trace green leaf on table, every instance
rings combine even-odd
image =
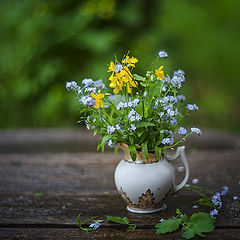
[[[181,213],[181,212],[177,207],[176,212],[176,214],[180,215]]]
[[[124,218],[112,216],[107,215],[106,218],[107,221],[120,224],[127,225],[128,227],[127,226],[126,231],[134,230],[136,229],[136,225],[134,224],[130,224],[129,219],[126,217],[122,217]]]
[[[197,212],[199,213],[194,213],[189,219],[187,226],[196,234],[202,237],[203,237],[207,236],[201,233],[210,232],[212,232],[213,231],[215,227],[214,224],[215,220],[212,218],[211,218],[209,214],[205,212]]]
[[[107,215],[106,218],[107,221],[121,224],[128,225],[129,223],[129,221],[127,217],[123,217],[123,218],[120,217],[116,217]]]
[[[188,220],[188,218],[186,214],[183,214],[180,218],[180,223],[182,224],[186,224]]]
[[[144,157],[144,158],[148,159],[148,147],[147,146],[148,142],[146,141],[142,143],[141,148],[142,153]]]
[[[192,229],[188,229],[187,227],[186,231],[183,227],[182,232],[182,237],[186,239],[190,239],[194,237],[195,235],[195,234]]]
[[[127,229],[125,230],[128,231],[135,230],[136,229],[136,225],[129,225]]]
[[[42,197],[43,195],[44,194],[40,192],[36,192],[35,195],[37,197]]]
[[[212,202],[211,202],[209,197],[207,196],[203,196],[205,197],[198,199],[200,200],[198,200],[194,202],[201,204],[199,205],[203,205],[208,206],[212,208],[216,208],[215,207]]]
[[[159,234],[164,234],[169,232],[169,233],[177,230],[179,227],[178,219],[176,218],[171,218],[173,219],[163,220],[162,222],[155,225],[156,229],[156,232],[157,236]]]
[[[82,225],[87,223],[88,222],[92,222],[92,221],[96,222],[100,222],[98,223],[105,221],[103,220],[96,220],[97,216],[95,216],[91,218],[87,219],[83,221],[80,221],[80,218],[81,214],[80,212],[77,218],[76,223],[76,224],[79,228],[87,233],[89,233],[94,230],[94,228],[86,227],[82,227]]]

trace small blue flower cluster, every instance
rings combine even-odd
[[[82,82],[82,84],[86,86],[87,87],[94,85],[94,81],[91,79],[83,79]]]
[[[192,111],[198,111],[199,108],[198,107],[196,104],[189,104],[185,107],[189,110]]]
[[[170,117],[175,117],[178,113],[177,107],[175,110],[173,110],[170,108],[168,108],[167,111],[167,115]]]
[[[94,105],[95,105],[96,100],[95,100],[89,95],[85,95],[87,96],[82,96],[79,100],[79,102],[84,104],[85,106],[89,106],[90,107]]]
[[[88,87],[93,86],[91,87],[106,89],[106,87],[102,80],[101,79],[96,81],[94,81],[91,79],[84,79],[83,78],[82,83],[84,86],[84,87]]]
[[[96,90],[98,90],[94,87],[87,87],[83,90],[86,92],[91,92],[96,93]]]
[[[179,127],[178,132],[178,134],[185,135],[187,134],[187,130],[183,127]]]
[[[85,121],[85,123],[87,130],[91,130],[91,128],[89,124],[90,122],[90,117],[89,115]]]
[[[219,192],[215,193],[212,197],[212,202],[215,207],[215,209],[210,212],[210,215],[213,219],[214,217],[215,219],[218,214],[218,210],[216,209],[220,209],[222,206],[221,194]]]
[[[223,196],[227,195],[229,191],[229,187],[227,186],[223,186],[222,188],[221,195]]]
[[[136,99],[125,101],[127,102],[119,102],[117,106],[116,105],[117,110],[121,110],[121,109],[129,107],[134,108],[137,106],[140,101],[137,97]]]
[[[122,64],[116,64],[114,68],[115,69],[114,72],[116,73],[120,72],[123,68]]]
[[[169,120],[171,125],[173,126],[177,125],[177,120],[173,117],[172,116]]]
[[[116,124],[116,128],[118,131],[121,130],[120,124]]]
[[[219,209],[222,207],[221,194],[218,192],[216,192],[212,197],[212,202],[215,207]]]
[[[210,212],[210,216],[215,219],[218,214],[218,210],[216,209],[215,209]]]
[[[163,80],[165,84],[165,87],[170,84],[174,87],[173,88],[179,89],[182,88],[182,83],[185,82],[185,75],[184,71],[180,70],[176,71],[175,71],[172,78],[168,75],[166,75],[166,76]],[[167,90],[163,89],[161,90],[165,91]]]
[[[163,145],[173,145],[174,141],[172,137],[170,138],[163,138],[161,142]]]
[[[107,89],[105,85],[101,79],[98,80],[94,82],[94,87],[98,88]]]
[[[186,97],[182,95],[178,95],[176,96],[179,103],[180,102],[184,102],[186,99]]]
[[[185,80],[185,72],[183,70],[179,69],[180,70],[174,71],[173,75],[175,76],[182,77],[184,82]]]
[[[113,134],[116,128],[113,126],[109,126],[111,125],[107,126],[107,131],[109,134]]]
[[[172,96],[169,95],[165,96],[165,97],[161,99],[157,99],[156,98],[154,107],[157,108],[160,104],[162,107],[166,107],[170,106],[168,104],[170,103],[177,104],[178,100],[177,97]],[[163,109],[166,110],[166,109],[167,108]]]
[[[92,79],[84,79],[83,78],[82,83],[84,86],[82,89],[75,81],[67,82],[66,84],[66,88],[68,91],[71,90],[75,90],[78,92],[79,98],[80,96],[79,102],[85,105],[86,106],[90,107],[96,104],[96,103],[95,99],[92,98],[89,93],[91,92],[95,93],[97,92],[97,88],[104,88],[106,89],[105,85],[102,81],[101,79],[97,81],[93,81]],[[88,93],[87,95],[83,95],[83,92]]]
[[[72,82],[67,82],[66,84],[66,88],[68,91],[72,90],[76,89],[74,90],[78,90],[79,86],[78,85],[75,81],[70,81]]]
[[[116,143],[113,143],[112,139],[109,139],[107,142],[109,147],[113,148],[117,147]]]
[[[202,136],[202,133],[200,129],[195,127],[192,127],[191,130],[193,132],[200,136],[201,134]]]
[[[168,54],[164,51],[162,50],[158,52],[159,57],[162,58],[167,58],[168,56]]]
[[[89,228],[93,228],[95,230],[99,228],[101,224],[102,223],[96,222],[95,222],[91,224],[90,223]]]
[[[135,131],[136,129],[136,128],[135,124],[131,124],[130,128],[128,129],[131,131]]]
[[[128,117],[128,119],[132,122],[138,120],[136,121],[141,121],[142,120],[142,116],[139,114],[133,109],[129,112]]]

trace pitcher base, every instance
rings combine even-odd
[[[153,213],[165,210],[167,208],[167,204],[165,202],[162,207],[155,209],[140,209],[132,208],[128,206],[127,205],[127,210],[133,213],[142,213],[140,214],[145,213]]]

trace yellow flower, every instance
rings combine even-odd
[[[121,90],[122,90],[123,83],[122,82],[121,77],[116,74],[114,77],[114,74],[112,74],[109,79],[111,82],[109,85],[111,88],[114,88],[113,92],[116,94]]]
[[[163,80],[163,79],[165,76],[163,71],[162,70],[164,66],[160,66],[159,69],[155,69],[155,73],[157,76],[159,80]]]
[[[129,69],[125,66],[124,65],[124,69],[126,73],[125,78],[126,76],[127,81],[125,81],[131,85],[129,86],[136,87],[138,86],[138,83],[132,79],[134,78],[133,77]]]
[[[112,82],[108,85],[113,89],[114,94],[118,94],[122,89],[123,85],[127,87],[128,94],[132,92],[132,87],[137,87],[138,83],[137,82],[133,80],[133,77],[131,72],[127,66],[124,66],[123,69],[120,70],[120,72],[115,73],[115,66],[113,62],[111,60],[109,67],[108,72],[112,72],[111,77],[110,75],[109,80]],[[134,66],[135,63],[139,61],[135,58],[130,58],[127,56],[125,60],[121,61],[131,66]]]
[[[96,105],[94,105],[94,109],[95,107],[96,109],[100,107],[103,108],[103,104],[102,99],[104,96],[104,94],[99,94],[97,95],[93,93],[91,93],[91,97],[95,99],[96,101]]]
[[[133,57],[131,59],[129,56],[125,56],[127,57],[123,60],[122,59],[122,63],[128,64],[133,67],[135,67],[135,65],[138,61],[138,59]]]
[[[108,72],[114,72],[115,70],[115,65],[111,60],[108,70]]]

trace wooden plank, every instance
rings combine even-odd
[[[146,215],[138,215],[126,212],[125,205],[119,195],[114,195],[116,192],[113,181],[113,175],[114,169],[121,155],[115,155],[111,152],[104,155],[97,153],[90,154],[84,153],[79,154],[0,154],[0,206],[1,226],[12,224],[67,224],[73,227],[77,216],[81,211],[83,219],[89,218],[96,215],[103,218],[107,215],[120,216],[128,216],[132,222],[142,226],[153,226],[159,219],[173,216],[175,211],[176,207],[189,214],[194,210],[191,207],[194,196],[188,192],[182,191],[177,195],[171,197],[168,201],[168,208],[165,212]],[[219,151],[199,151],[188,154],[192,174],[191,178],[198,177],[202,186],[208,187],[218,192],[223,184],[230,186],[230,195],[224,199],[223,209],[217,221],[217,227],[239,227],[240,223],[239,208],[240,208],[239,201],[232,201],[232,195],[240,192],[238,181],[240,165],[239,156],[239,152]],[[42,192],[43,196],[39,198],[35,196],[35,192]]]
[[[0,154],[0,192],[19,193],[19,194],[40,192],[44,193],[73,194],[106,193],[116,193],[113,178],[115,168],[118,162],[122,157],[122,153],[117,154],[111,153],[100,154],[102,153],[57,154]],[[240,178],[240,152],[222,151],[196,151],[187,154],[190,166],[190,183],[193,178],[199,178],[201,185],[209,188],[215,191],[219,191],[223,185],[229,185],[231,194],[239,194],[240,191],[238,181]],[[181,162],[177,160],[175,167],[180,166]],[[183,178],[183,173],[180,173],[179,178]]]
[[[161,218],[166,219],[176,215],[175,212],[177,207],[178,208],[188,215],[190,215],[199,210],[208,211],[210,210],[205,207],[197,209],[192,209],[193,201],[194,201],[200,198],[195,195],[189,195],[182,193],[182,194],[170,196],[167,201],[167,208],[165,211],[152,214],[135,214],[127,211],[125,203],[118,194],[114,195],[51,195],[44,195],[41,197],[37,197],[33,195],[25,195],[21,196],[12,194],[10,195],[1,195],[0,200],[0,226],[14,226],[14,224],[21,226],[22,224],[33,225],[49,225],[54,226],[58,225],[63,226],[74,226],[79,213],[81,213],[80,220],[84,220],[98,215],[99,219],[105,219],[107,215],[124,217],[127,216],[131,222],[143,227],[151,227],[157,223]],[[216,226],[219,227],[240,227],[240,201],[231,199],[233,196],[223,197],[223,206],[217,219]],[[106,222],[104,225],[109,226]]]
[[[26,153],[49,152],[77,152],[96,151],[97,142],[100,137],[93,136],[92,132],[81,128],[75,129],[34,129],[12,130],[0,130],[0,153]],[[224,150],[228,149],[235,150],[240,149],[240,136],[228,133],[224,133],[216,131],[203,129],[203,133],[201,137],[195,135],[189,136],[184,143],[189,149],[192,148],[213,150],[214,149]]]
[[[100,240],[111,239],[117,240],[130,239],[135,240],[158,239],[169,239],[182,240],[181,231],[176,232],[162,235],[155,236],[155,229],[137,229],[134,231],[129,232],[125,232],[124,229],[118,229],[100,228],[97,230],[88,234],[76,228],[72,229],[66,228],[0,228],[0,235],[1,239],[5,240],[16,239],[35,239],[33,240],[44,239],[58,240],[67,239],[78,239],[85,240],[96,239]],[[240,240],[240,229],[216,229],[211,233],[207,233],[207,240]],[[203,238],[197,237],[193,239],[201,239]]]

